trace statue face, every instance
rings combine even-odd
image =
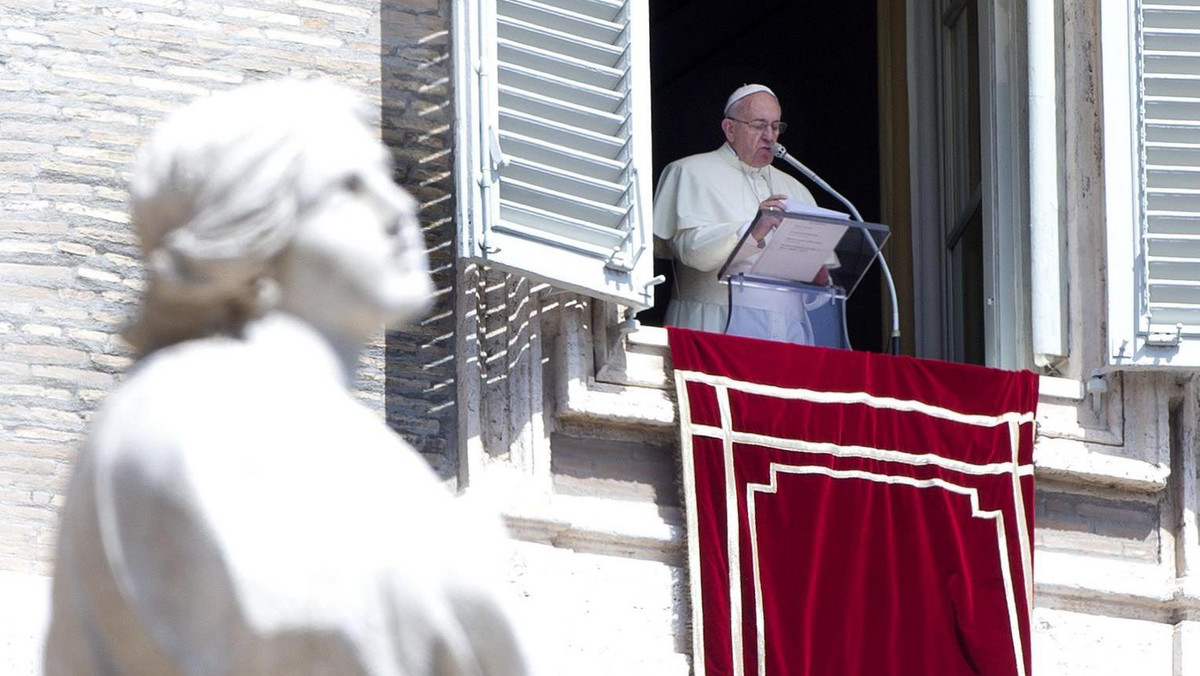
[[[280,261],[281,306],[301,318],[341,333],[367,335],[384,325],[394,326],[417,317],[429,304],[433,290],[423,240],[416,216],[416,202],[409,194],[393,183],[386,149],[360,125],[353,132],[324,139],[310,166],[320,166],[326,183],[313,191],[315,198],[302,210],[295,239]]]

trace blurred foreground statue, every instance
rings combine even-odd
[[[253,85],[192,104],[163,124],[140,154],[132,182],[133,220],[141,240],[149,282],[140,315],[128,331],[142,358],[95,419],[76,465],[63,514],[54,578],[53,615],[45,655],[47,675],[189,675],[510,675],[529,671],[501,596],[503,537],[498,522],[463,512],[417,454],[348,391],[363,343],[381,327],[414,318],[428,305],[432,290],[413,199],[391,181],[390,160],[351,94],[330,84],[287,81]]]

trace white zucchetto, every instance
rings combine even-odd
[[[739,100],[756,93],[765,92],[776,98],[777,98],[773,91],[765,85],[757,84],[746,84],[735,90],[728,98],[724,108],[724,115],[728,116],[730,110]]]

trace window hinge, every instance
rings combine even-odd
[[[1166,331],[1159,331],[1149,333],[1146,339],[1145,344],[1152,347],[1170,347],[1179,345],[1182,337],[1182,323],[1176,323],[1174,332]]]
[[[489,153],[490,165],[493,172],[498,173],[509,165],[511,161],[503,152],[501,148],[499,134],[495,127],[489,127]]]
[[[622,249],[618,248],[613,254],[609,256],[605,263],[606,268],[618,272],[628,273],[633,271],[634,267],[631,263],[630,258]]]

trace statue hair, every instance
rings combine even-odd
[[[184,107],[164,121],[137,154],[130,186],[132,221],[139,238],[148,281],[137,316],[123,334],[142,355],[184,340],[218,334],[236,335],[246,322],[273,309],[279,300],[274,265],[294,237],[300,213],[329,187],[322,167],[306,151],[330,129],[351,124],[370,126],[367,110],[351,91],[325,81],[280,80],[258,83],[213,95]]]

